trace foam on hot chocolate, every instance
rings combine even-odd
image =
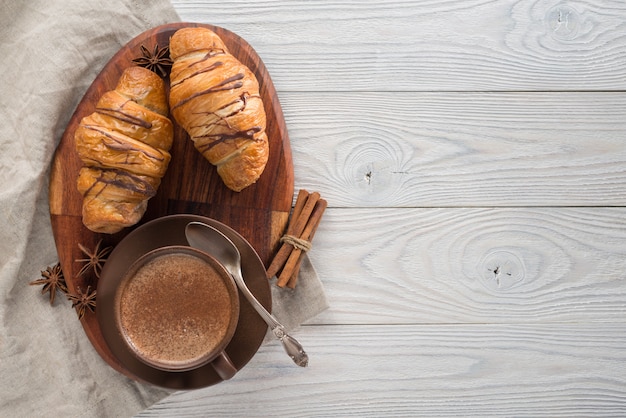
[[[127,339],[139,355],[151,363],[165,367],[177,368],[200,361],[215,350],[227,333],[231,319],[231,302],[228,289],[222,277],[211,265],[195,256],[187,254],[173,253],[158,256],[143,266],[127,281],[120,298],[120,323]]]

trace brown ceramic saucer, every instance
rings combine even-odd
[[[104,338],[112,353],[131,375],[138,380],[159,386],[174,389],[193,389],[209,386],[222,381],[210,363],[190,371],[178,372],[162,371],[151,367],[137,360],[127,348],[122,337],[115,327],[113,298],[117,287],[127,268],[142,255],[154,249],[170,245],[188,245],[185,236],[185,226],[192,221],[199,221],[214,226],[230,238],[238,248],[242,256],[242,272],[247,285],[261,303],[271,312],[271,292],[263,264],[256,252],[244,238],[231,228],[215,220],[197,215],[178,214],[158,218],[139,227],[127,235],[114,249],[103,267],[98,285],[96,313]],[[240,313],[239,320],[234,336],[226,348],[226,352],[238,370],[244,367],[258,350],[267,332],[267,325],[254,310],[247,300],[239,293]]]

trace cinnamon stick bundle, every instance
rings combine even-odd
[[[301,262],[304,255],[311,247],[311,243],[328,203],[316,192],[310,193],[305,190],[300,190],[298,194],[287,230],[281,239],[281,245],[267,271],[267,278],[277,277],[277,286],[295,288],[299,273]]]

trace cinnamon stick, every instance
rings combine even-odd
[[[308,191],[301,189],[298,194],[296,200],[286,232],[287,235],[293,235],[296,220],[300,215],[309,195]],[[282,242],[277,254],[276,254],[267,270],[266,274],[268,279],[277,274],[283,266],[283,265],[286,260],[281,258],[285,251],[281,249],[287,244],[283,243]],[[277,256],[280,252],[281,257]]]
[[[287,283],[287,287],[291,288],[291,289],[295,288],[297,282],[302,261],[304,254],[302,251],[299,256],[296,264],[291,274]],[[321,213],[312,229],[306,241],[312,242],[313,238],[321,220]],[[323,201],[324,208],[322,210],[322,214],[327,205],[327,201],[320,199],[319,203]]]
[[[315,203],[315,205],[310,217],[304,221],[306,221],[305,226],[299,236],[299,239],[310,242],[320,221],[327,204],[326,200],[322,199],[318,199]],[[295,270],[299,264],[300,259],[303,249],[294,247],[288,256],[287,260],[278,279],[277,284],[280,287],[284,287],[290,280]]]
[[[321,198],[319,192],[314,192],[307,196],[306,201],[297,217],[297,218],[292,215],[293,228],[288,227],[288,232],[292,232],[289,235],[300,237],[313,210],[317,201]],[[293,247],[289,244],[283,243],[274,258],[267,271],[267,277],[270,278],[277,274],[284,265],[288,258]]]
[[[292,214],[291,222],[290,222],[287,230],[287,234],[293,234],[293,229],[295,225],[295,220],[298,219],[306,202],[309,195],[308,191],[304,189],[300,189],[298,193]]]
[[[298,261],[287,283],[287,287],[291,289],[295,288],[298,281],[298,277],[300,273],[300,267],[302,264],[302,260],[304,257],[304,253],[300,253],[300,257],[298,257]],[[316,223],[316,224],[313,228],[313,230],[309,236],[308,241],[312,242],[316,232],[321,220],[322,220],[321,214],[319,218]],[[326,207],[326,201],[324,201],[324,207]]]

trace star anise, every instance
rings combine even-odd
[[[87,309],[89,309],[92,313],[95,312],[96,304],[96,300],[97,290],[91,291],[91,286],[88,286],[86,291],[84,294],[79,287],[77,288],[78,294],[73,294],[71,293],[67,295],[68,300],[72,301],[72,308],[77,308],[77,313],[79,320],[82,319]]]
[[[42,294],[48,291],[50,294],[50,304],[53,305],[57,289],[63,293],[67,293],[68,291],[60,263],[56,263],[53,267],[47,267],[45,271],[41,271],[42,278],[28,283],[31,285],[43,285]]]
[[[101,250],[100,251],[100,246],[103,240],[100,240],[96,245],[93,252],[89,251],[86,247],[79,243],[78,244],[80,250],[89,258],[78,259],[74,261],[79,262],[85,263],[85,264],[78,273],[78,276],[81,276],[92,268],[97,278],[100,278],[100,272],[101,272],[103,263],[106,261],[106,257],[110,251],[111,251],[112,247],[107,247]]]
[[[173,62],[169,57],[169,47],[158,48],[160,47],[156,43],[152,52],[142,44],[140,48],[143,56],[132,60],[132,62],[142,67],[144,67],[158,74],[165,79],[169,71],[168,69],[172,66]]]

